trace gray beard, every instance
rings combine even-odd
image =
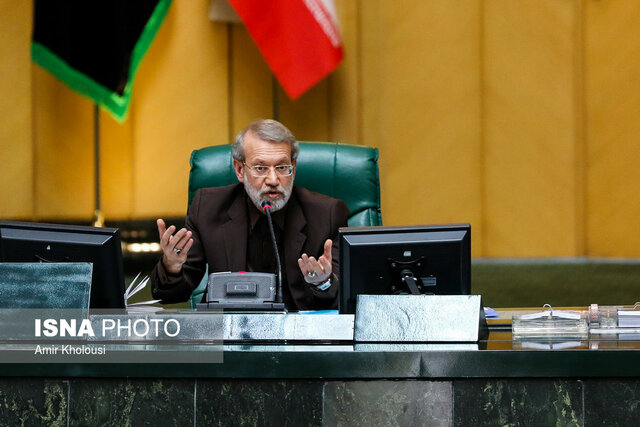
[[[291,196],[293,184],[293,178],[286,187],[280,186],[275,189],[283,194],[274,200],[263,194],[262,190],[254,187],[250,184],[245,173],[243,182],[245,190],[249,198],[259,211],[263,212],[262,206],[262,202],[265,201],[269,203],[271,207],[271,211],[274,212],[278,211],[284,208]],[[265,192],[269,190],[269,187],[265,187]]]

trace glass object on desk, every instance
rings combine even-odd
[[[598,333],[606,333],[607,331],[620,332],[635,330],[640,330],[640,303],[638,302],[631,306],[599,306],[596,304],[591,304],[589,311],[589,319],[591,331]]]
[[[557,339],[546,337],[546,339],[539,337],[536,339],[525,339],[515,340],[513,343],[513,348],[523,350],[560,350],[584,348],[588,348],[588,340],[578,339],[567,341],[563,338]]]
[[[585,312],[568,311],[554,310],[549,304],[545,304],[540,312],[522,315],[514,315],[512,318],[512,331],[514,338],[559,337],[587,337],[589,330]]]
[[[617,312],[618,322],[618,327],[623,328],[640,328],[640,303],[636,302],[634,306],[628,307],[624,307],[618,308]]]

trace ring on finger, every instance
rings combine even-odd
[[[309,271],[311,272],[307,272],[307,277],[310,279],[312,279],[316,277],[317,275],[315,271]]]
[[[178,248],[174,248],[173,250],[175,254],[179,254],[183,251],[182,250]]]

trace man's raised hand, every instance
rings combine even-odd
[[[331,277],[332,269],[332,256],[331,252],[332,244],[332,239],[326,239],[324,246],[324,253],[317,260],[313,257],[309,257],[306,253],[301,255],[301,256],[298,260],[298,264],[301,271],[306,282],[317,286],[327,281]]]
[[[172,225],[167,228],[163,219],[157,219],[157,225],[160,239],[160,243],[163,253],[162,261],[166,269],[171,273],[176,274],[180,273],[183,264],[186,262],[187,254],[193,243],[192,232],[183,227],[174,235],[176,227]]]

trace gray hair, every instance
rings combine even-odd
[[[291,131],[278,121],[270,119],[261,119],[249,123],[246,128],[241,131],[237,136],[232,146],[232,155],[233,159],[243,162],[245,161],[244,144],[244,138],[248,131],[262,140],[265,141],[280,143],[288,143],[291,148],[291,158],[292,162],[297,159],[299,151],[299,145]]]

